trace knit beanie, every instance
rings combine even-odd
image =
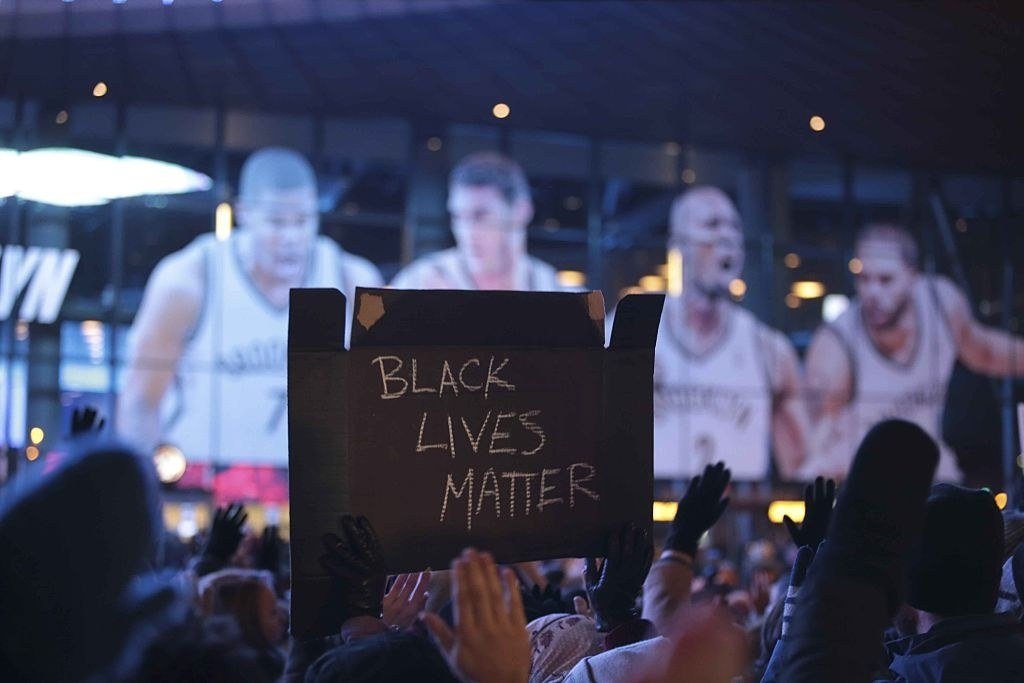
[[[991,493],[981,489],[970,489],[950,484],[936,484],[927,501],[923,533],[908,563],[907,602],[917,609],[948,617],[992,613],[997,599],[1002,570],[1004,545],[1003,519]]]

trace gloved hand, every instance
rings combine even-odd
[[[369,521],[364,516],[354,517],[346,514],[340,521],[342,536],[327,532],[321,539],[326,553],[320,557],[320,564],[334,577],[336,594],[345,619],[360,616],[382,617],[383,599],[387,574],[379,541]]]
[[[802,523],[798,525],[787,515],[783,519],[792,540],[798,548],[808,546],[814,551],[825,538],[834,505],[836,493],[836,485],[834,480],[817,477],[813,485],[808,485],[805,489],[805,515]]]
[[[696,555],[698,543],[702,535],[718,521],[727,506],[729,499],[721,497],[730,483],[731,473],[722,461],[712,465],[707,465],[702,475],[692,478],[685,494],[679,503],[675,517],[665,543],[665,549],[686,553],[692,557]]]
[[[235,504],[225,507],[221,507],[216,510],[207,543],[203,554],[222,562],[228,562],[237,550],[243,536],[242,528],[247,518],[246,512],[242,504]]]
[[[281,541],[277,525],[269,525],[264,528],[261,538],[261,541],[257,557],[257,568],[269,571],[276,576],[280,570],[281,554]]]
[[[630,523],[610,535],[607,548],[607,557],[599,568],[596,558],[587,558],[584,573],[584,577],[588,599],[599,631],[606,632],[637,616],[636,602],[653,560],[653,546],[646,532]]]
[[[96,434],[102,432],[106,424],[105,418],[101,416],[97,409],[91,406],[76,407],[72,413],[70,429],[70,438],[75,439],[92,434]]]

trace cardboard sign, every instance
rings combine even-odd
[[[607,534],[629,520],[650,531],[652,499],[652,399],[653,353],[663,296],[629,296],[619,304],[609,348],[604,347],[604,304],[600,293],[532,293],[357,289],[351,348],[344,349],[345,297],[335,289],[292,290],[290,306],[288,392],[292,570],[292,630],[297,635],[312,635],[312,619],[328,588],[328,578],[318,562],[323,533],[337,530],[340,515],[364,514],[377,529],[390,573],[445,567],[466,545],[488,550],[502,563],[557,557],[602,556]]]

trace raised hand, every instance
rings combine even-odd
[[[267,525],[263,531],[256,560],[257,568],[269,571],[276,576],[280,570],[280,566],[282,550],[282,542],[279,533],[279,528],[275,525]]]
[[[72,413],[71,420],[70,435],[72,439],[80,438],[92,434],[97,434],[103,431],[106,424],[105,418],[101,416],[97,409],[91,406],[75,407]]]
[[[607,557],[600,567],[595,558],[587,558],[584,573],[587,595],[599,631],[606,632],[637,616],[636,602],[653,559],[653,547],[646,532],[630,523],[610,535],[607,548]]]
[[[379,540],[369,521],[363,516],[355,517],[345,514],[340,521],[342,534],[327,533],[321,538],[326,553],[320,557],[320,564],[336,579],[345,619],[360,616],[382,617],[383,599],[387,573]]]
[[[700,537],[717,522],[728,505],[729,499],[722,497],[731,480],[731,473],[722,461],[712,465],[708,465],[702,474],[692,479],[684,496],[680,501],[665,544],[666,549],[681,552],[691,556],[695,556]]]
[[[792,540],[798,548],[807,546],[816,551],[818,546],[825,538],[833,510],[836,494],[836,485],[834,480],[817,477],[813,485],[808,485],[805,489],[805,515],[802,523],[798,525],[788,515],[782,518]]]
[[[383,620],[385,624],[403,630],[411,626],[425,606],[428,597],[428,589],[431,573],[428,571],[417,574],[399,574],[390,588],[383,597]]]
[[[511,569],[502,569],[500,575],[490,554],[467,549],[452,564],[452,598],[454,606],[454,631],[436,614],[424,613],[421,618],[457,677],[465,683],[523,683],[529,680],[531,661],[530,645],[518,580]]]
[[[227,562],[236,552],[243,537],[242,529],[247,518],[245,508],[240,504],[235,504],[225,507],[220,507],[215,512],[208,541],[203,554],[214,558],[222,562]]]

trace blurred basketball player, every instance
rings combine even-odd
[[[448,206],[456,247],[422,257],[399,272],[391,283],[393,287],[407,289],[518,290],[525,291],[548,291],[560,289],[554,267],[528,255],[526,250],[527,226],[534,215],[529,186],[521,168],[513,160],[495,152],[480,152],[466,157],[450,172]]]
[[[957,357],[973,371],[987,375],[1024,375],[1024,340],[975,321],[964,294],[946,278],[923,276],[918,271],[918,247],[905,227],[887,224],[867,225],[858,237],[854,248],[862,269],[856,276],[856,299],[836,321],[817,330],[807,351],[807,379],[815,430],[803,475],[844,477],[857,446],[871,426],[885,418],[896,417],[917,423],[941,444],[937,479],[958,481],[960,472],[951,450],[941,442],[941,421],[947,386]]]
[[[768,474],[770,449],[773,444],[780,473],[785,479],[794,475],[804,455],[806,424],[799,367],[795,350],[783,334],[761,323],[754,315],[731,300],[728,285],[740,275],[745,261],[741,220],[730,198],[715,187],[695,187],[676,199],[671,209],[669,247],[682,253],[683,294],[666,298],[655,354],[654,474],[659,478],[686,478],[697,474],[708,464],[724,459],[736,479],[759,480]]]
[[[200,236],[184,249],[161,260],[150,277],[132,329],[126,381],[119,400],[119,432],[146,450],[163,441],[178,446],[190,462],[231,462],[283,466],[287,464],[286,375],[287,329],[289,288],[297,287],[334,287],[353,299],[355,286],[381,286],[381,275],[369,261],[347,253],[327,237],[319,236],[317,185],[312,167],[302,155],[283,148],[266,148],[252,154],[242,167],[236,213],[239,228],[223,243],[210,234]]]

